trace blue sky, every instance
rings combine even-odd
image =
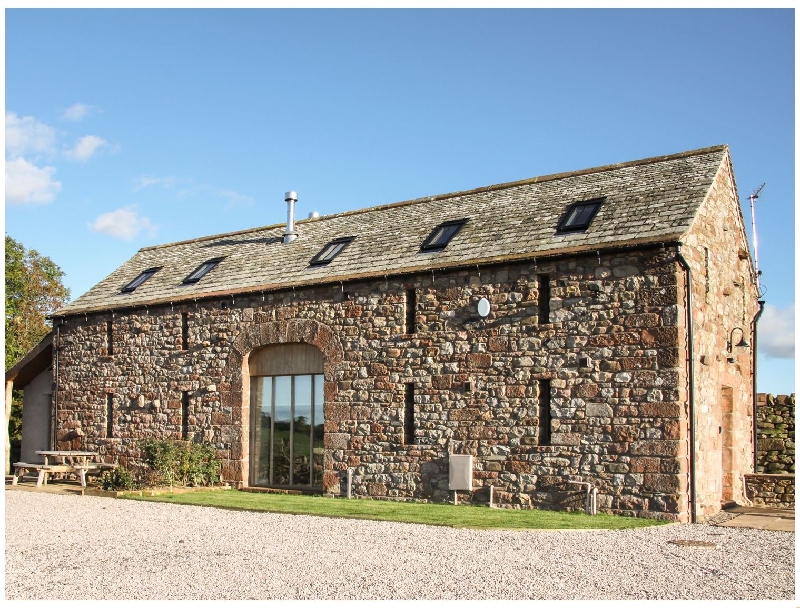
[[[520,9],[508,10],[118,10],[8,9],[5,13],[6,53],[6,233],[54,260],[66,273],[65,283],[77,298],[144,246],[285,222],[284,191],[298,191],[298,218],[313,210],[326,214],[504,182],[728,143],[749,231],[749,194],[767,182],[756,204],[759,260],[767,305],[759,327],[759,392],[794,393],[794,307],[795,279],[794,10],[746,10]]]

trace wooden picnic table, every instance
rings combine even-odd
[[[44,457],[44,465],[55,464],[67,464],[84,465],[91,461],[96,461],[100,456],[97,452],[66,450],[37,450],[36,454]]]
[[[30,463],[18,462],[13,464],[15,471],[12,485],[16,485],[18,478],[24,475],[26,471],[34,471],[38,474],[37,479],[37,488],[47,484],[48,475],[56,473],[67,474],[75,474],[81,483],[81,487],[86,487],[86,473],[92,473],[96,474],[115,467],[116,465],[99,462],[100,454],[88,451],[64,450],[39,450],[34,453],[44,458],[44,463]]]

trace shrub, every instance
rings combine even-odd
[[[112,491],[136,489],[137,484],[131,472],[120,466],[112,470],[104,472],[102,478],[102,486],[103,490]]]
[[[154,474],[153,484],[158,484],[186,486],[211,485],[219,480],[220,462],[213,445],[172,439],[146,439],[139,444],[144,456],[145,463],[151,468]]]

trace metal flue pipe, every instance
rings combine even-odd
[[[297,234],[294,225],[294,206],[297,201],[297,193],[294,191],[285,192],[285,200],[287,204],[287,220],[286,227],[283,234],[283,243],[288,244],[297,238]]]

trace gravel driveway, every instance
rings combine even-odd
[[[420,525],[245,512],[81,496],[5,491],[6,599],[344,599],[779,599],[794,599],[794,533],[695,525],[671,525],[623,531],[472,531]],[[669,539],[713,542],[716,547],[678,546]],[[47,565],[51,573],[41,576],[38,571]]]

